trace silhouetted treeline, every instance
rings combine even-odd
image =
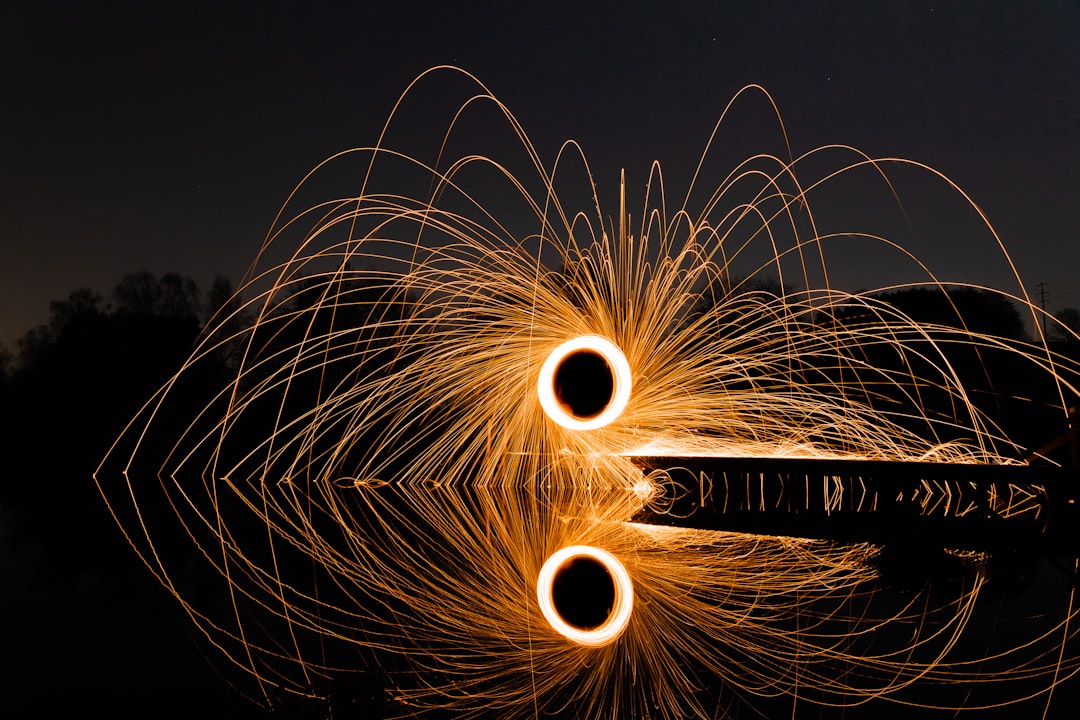
[[[50,304],[48,322],[25,333],[13,351],[0,348],[0,565],[0,612],[5,618],[5,655],[18,659],[0,681],[4,709],[46,715],[58,690],[68,699],[111,707],[122,713],[141,706],[151,715],[174,703],[201,713],[216,705],[245,717],[245,704],[232,703],[235,694],[206,666],[193,642],[191,626],[177,603],[158,585],[128,546],[91,479],[94,469],[136,411],[181,366],[199,338],[205,319],[233,295],[229,281],[219,277],[204,296],[193,280],[171,272],[162,276],[142,272],[125,275],[105,297],[84,287]],[[207,364],[201,382],[221,382],[225,357]]]
[[[1046,362],[1046,352],[1032,336],[1031,320],[1005,294],[969,287],[918,287],[868,295],[848,303],[814,309],[804,294],[772,277],[757,277],[714,284],[705,291],[691,313],[693,319],[708,318],[708,336],[701,341],[734,356],[765,352],[782,358],[787,351],[798,354],[780,383],[781,391],[787,383],[831,392],[841,387],[849,399],[889,414],[899,425],[932,442],[971,440],[969,402],[988,431],[1003,441],[997,449],[1022,460],[1069,429],[1065,410],[1078,402],[1037,364]],[[1066,328],[1080,327],[1080,312],[1065,308],[1048,327],[1050,350],[1062,357],[1080,361],[1080,338]],[[736,377],[723,379],[734,388],[766,389],[771,377]],[[1059,447],[1048,457],[1064,464],[1071,462],[1069,447]],[[836,334],[838,351],[829,350],[830,334]],[[778,298],[792,298],[802,304],[789,307]],[[808,346],[796,338],[800,336],[819,338]],[[1036,362],[1017,351],[1025,346]]]
[[[1078,401],[1067,392],[1062,392],[1049,373],[1037,367],[1031,359],[1003,347],[995,340],[981,341],[938,331],[930,333],[936,343],[911,339],[906,343],[917,352],[905,354],[904,363],[918,374],[921,362],[933,362],[953,375],[971,403],[983,416],[993,431],[1019,445],[1014,454],[1022,460],[1050,439],[1069,428],[1064,410]],[[959,329],[975,338],[983,336],[1018,342],[1033,341],[1024,318],[1015,303],[1000,293],[970,287],[951,287],[944,290],[933,288],[915,288],[879,294],[875,298],[922,325]],[[943,418],[956,411],[938,387],[926,386],[920,389],[920,399],[926,411]],[[884,348],[870,348],[867,356],[869,361],[884,366],[896,365],[897,355]],[[1080,346],[1052,339],[1050,349],[1074,360],[1080,358]],[[1035,360],[1045,362],[1045,351],[1034,350]],[[1068,464],[1067,454],[1060,453],[1051,459]]]
[[[73,492],[95,510],[101,503],[88,477],[120,431],[152,393],[180,367],[198,339],[203,320],[211,310],[202,302],[195,282],[177,274],[155,275],[144,272],[123,276],[107,299],[86,288],[73,291],[66,299],[51,302],[49,322],[29,331],[18,342],[18,354],[7,370],[2,422],[9,442],[5,466],[18,469],[17,480],[4,483],[0,491],[0,501],[53,516],[76,504],[64,497]],[[220,296],[226,280],[216,282]]]
[[[401,304],[387,310],[384,291],[350,279],[301,278],[286,288],[256,331],[250,313],[236,311],[242,306],[227,279],[217,278],[206,294],[187,276],[141,272],[126,275],[104,296],[84,287],[51,304],[48,322],[25,333],[13,353],[0,348],[0,430],[5,438],[0,453],[0,556],[9,544],[16,550],[0,584],[21,589],[0,607],[25,613],[34,593],[21,588],[23,578],[51,598],[28,609],[35,614],[24,638],[12,640],[12,646],[31,645],[45,657],[66,651],[62,615],[84,632],[118,641],[85,640],[86,647],[105,656],[129,645],[132,622],[116,609],[138,614],[154,636],[186,635],[189,655],[196,641],[216,666],[224,662],[196,632],[178,605],[139,562],[95,485],[91,475],[127,425],[162,386],[184,368],[145,433],[128,434],[102,476],[113,510],[129,531],[144,524],[154,541],[153,554],[169,571],[179,593],[205,610],[227,603],[229,594],[219,574],[204,563],[188,533],[208,532],[198,521],[184,528],[158,484],[168,471],[166,459],[179,441],[185,447],[212,430],[236,373],[239,353],[246,351],[255,370],[241,380],[240,393],[266,380],[262,367],[290,370],[290,357],[298,364],[287,395],[278,388],[262,394],[229,435],[231,441],[219,450],[226,468],[272,434],[278,422],[294,421],[329,393],[359,374],[375,372],[395,358],[382,332],[366,335],[358,329],[405,312]],[[266,550],[266,530],[224,489],[219,505],[237,542],[246,543],[254,560]],[[278,546],[276,563],[297,578],[312,576],[311,559]],[[284,696],[272,701],[287,717],[323,717],[326,713]],[[341,703],[374,706],[341,690],[356,685],[351,678],[334,684],[335,715],[351,716]],[[277,643],[276,631],[288,632],[258,608],[244,608],[254,625],[267,622],[264,642]],[[218,348],[202,352],[197,363],[184,365],[205,338],[209,321],[216,339],[235,338]],[[205,446],[186,469],[189,491],[198,492]],[[139,441],[129,476],[138,500],[138,515],[126,492],[125,464]],[[161,663],[161,657],[129,657],[120,659],[137,667]],[[19,683],[55,680],[27,668]],[[163,684],[183,688],[192,678],[165,678]],[[224,672],[229,681],[244,681],[243,673]],[[203,662],[190,672],[213,676]],[[113,689],[119,691],[130,678],[119,676]],[[313,339],[335,335],[325,348]],[[311,649],[329,658],[335,648]],[[378,696],[378,682],[363,691]],[[214,538],[199,535],[198,542],[215,542]],[[109,696],[107,686],[92,694]],[[246,466],[236,469],[242,482]]]

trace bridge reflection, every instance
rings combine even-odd
[[[787,458],[672,457],[638,457],[633,460],[658,489],[655,498],[633,518],[637,523],[888,545],[922,546],[991,551],[999,549],[1031,548],[1055,554],[1080,555],[1080,470],[1075,468]]]

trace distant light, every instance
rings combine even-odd
[[[584,335],[572,339],[558,346],[546,359],[540,370],[537,388],[541,405],[548,416],[563,427],[574,430],[590,430],[606,426],[621,414],[629,402],[632,382],[630,365],[621,350],[611,341],[597,335]]]
[[[598,647],[609,644],[619,637],[629,623],[633,605],[633,590],[631,578],[622,563],[609,552],[590,546],[578,545],[563,548],[549,557],[542,566],[537,579],[537,595],[541,612],[554,630],[575,643],[585,646]]]

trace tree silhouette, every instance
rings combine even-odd
[[[194,281],[172,272],[159,278],[148,272],[125,275],[111,292],[112,306],[105,306],[100,295],[87,288],[76,289],[64,299],[51,302],[48,322],[28,331],[18,342],[18,355],[9,376],[1,413],[10,451],[3,460],[12,474],[0,486],[0,501],[12,507],[41,531],[43,544],[63,563],[84,557],[92,543],[69,544],[70,537],[82,534],[93,536],[96,542],[119,538],[90,479],[94,467],[134,413],[184,362],[201,332],[199,292]],[[211,382],[207,373],[193,375],[193,382]]]
[[[1012,340],[1024,339],[1028,334],[1023,320],[1015,304],[1004,294],[976,288],[962,287],[937,288],[917,287],[873,295],[876,299],[887,303],[921,324],[962,329],[975,333],[992,335]]]
[[[0,386],[5,386],[9,378],[11,371],[14,358],[13,354],[0,342]]]
[[[49,329],[54,337],[62,333],[67,326],[101,315],[101,297],[88,288],[82,288],[71,292],[66,300],[54,301],[50,302],[50,312]]]
[[[1065,307],[1055,313],[1055,317],[1060,324],[1052,326],[1050,332],[1051,338],[1068,343],[1080,343],[1080,309],[1073,307]]]
[[[930,358],[954,377],[978,412],[1005,436],[1024,448],[1038,447],[1059,432],[1059,426],[1065,421],[1057,389],[1053,382],[1019,354],[1008,350],[1009,343],[1021,343],[1029,339],[1023,318],[1014,302],[1003,294],[970,287],[927,288],[919,287],[878,294],[873,298],[892,307],[927,330],[927,340],[913,339],[905,344],[917,353],[907,353],[902,362],[919,364],[919,356]],[[956,412],[954,401],[934,388],[925,388],[920,395],[924,410],[944,418]],[[871,351],[872,362],[886,367],[901,360],[898,356],[890,360],[886,351]],[[996,339],[986,342],[979,340],[983,336]],[[1024,457],[1023,449],[1016,453]]]
[[[200,336],[204,314],[196,282],[177,274],[133,273],[122,278],[105,298],[85,287],[49,304],[49,320],[20,337],[14,354],[0,347],[0,533],[0,581],[2,609],[15,620],[5,634],[5,649],[28,660],[24,667],[6,671],[21,690],[7,694],[4,706],[14,708],[34,694],[33,683],[55,688],[51,669],[100,657],[100,668],[88,668],[67,687],[68,692],[87,692],[104,699],[125,695],[118,707],[134,707],[132,697],[164,699],[165,687],[199,686],[241,717],[258,717],[253,705],[243,704],[204,668],[190,638],[186,618],[172,599],[149,577],[112,519],[91,478],[94,468],[135,412],[185,361]],[[208,389],[221,382],[224,371],[219,360],[210,356],[199,373],[193,373],[178,397],[192,405],[203,402]],[[166,509],[147,503],[148,523],[175,522]],[[156,682],[144,666],[179,668],[180,674]],[[161,443],[176,429],[167,422],[164,434],[148,436],[148,444]],[[191,552],[189,548],[163,542],[163,553]],[[169,658],[187,656],[186,665]]]

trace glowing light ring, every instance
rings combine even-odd
[[[546,414],[559,425],[572,430],[590,430],[604,427],[616,419],[626,407],[630,399],[632,380],[630,365],[619,347],[603,337],[595,335],[582,335],[565,342],[550,353],[540,369],[537,387],[540,403]],[[560,364],[571,355],[579,351],[590,351],[602,357],[612,371],[613,381],[612,397],[606,406],[599,414],[586,418],[574,417],[563,408],[555,394],[554,378]]]
[[[570,640],[583,646],[598,647],[610,644],[624,631],[629,622],[633,607],[633,585],[629,574],[621,562],[609,552],[592,546],[576,545],[562,548],[550,556],[542,566],[537,578],[537,598],[542,613],[553,629]],[[604,623],[593,629],[583,629],[567,623],[554,607],[553,588],[556,575],[567,563],[582,556],[600,563],[611,576],[614,587],[614,600],[610,615]]]

